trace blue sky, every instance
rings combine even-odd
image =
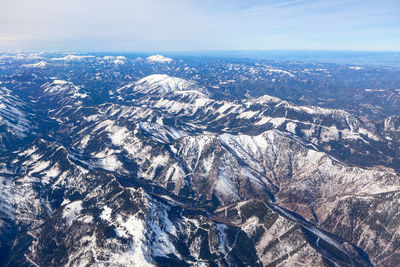
[[[287,49],[350,50],[400,50],[400,0],[264,0],[146,0],[0,0],[0,50],[19,49],[85,51],[165,51],[210,50],[254,50]]]

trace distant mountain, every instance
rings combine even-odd
[[[165,57],[161,55],[152,55],[154,56],[150,56],[146,58],[146,61],[154,63],[170,63],[174,60],[173,59],[166,57]]]

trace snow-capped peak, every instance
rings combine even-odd
[[[354,70],[361,70],[365,68],[358,66],[357,66],[350,66],[347,68]]]
[[[68,81],[55,79],[51,82],[48,82],[42,85],[42,89],[43,88],[45,93],[50,95],[61,94],[59,93],[67,94],[71,95],[74,98],[86,98],[88,95],[84,93],[80,93],[80,87]]]
[[[104,56],[102,59],[109,61],[110,61],[116,65],[121,65],[125,64],[126,60],[126,57],[124,56]]]
[[[52,60],[59,61],[66,61],[81,60],[87,58],[92,58],[95,56],[89,55],[67,55],[61,58],[52,58]]]
[[[46,67],[47,63],[44,61],[39,61],[41,62],[30,64],[23,64],[22,67],[33,68],[42,68]]]
[[[161,55],[153,55],[148,57],[147,56],[146,61],[156,63],[170,63],[174,60],[173,59],[166,57],[165,57]]]
[[[168,93],[176,91],[198,90],[196,83],[181,78],[173,77],[169,76],[165,74],[154,74],[145,77],[141,79],[134,83],[135,87],[135,91],[143,93]]]

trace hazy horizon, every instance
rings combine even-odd
[[[197,50],[179,51],[52,51],[36,50],[0,51],[0,53],[12,55],[25,54],[28,56],[34,56],[30,59],[42,60],[43,56],[47,57],[58,57],[68,55],[92,55],[96,58],[107,56],[124,56],[132,58],[139,57],[145,58],[149,56],[158,54],[173,58],[171,59],[194,57],[235,58],[242,60],[283,61],[289,62],[318,63],[355,64],[361,65],[395,67],[397,70],[400,66],[400,52],[396,51],[361,51],[339,50],[218,50],[220,51],[211,50],[195,51]],[[42,55],[37,58],[36,55]]]
[[[253,53],[262,52],[310,52],[333,53],[396,53],[400,53],[400,48],[397,50],[377,50],[336,49],[332,49],[328,50],[324,49],[221,49],[219,50],[207,49],[202,50],[200,49],[163,50],[106,50],[89,50],[81,49],[83,50],[53,49],[42,49],[23,48],[21,49],[0,49],[0,52],[7,53],[45,53],[74,54],[97,53],[106,53],[119,54],[117,53],[148,54],[162,53],[175,54],[198,53],[225,53],[229,52],[236,53],[249,52]]]

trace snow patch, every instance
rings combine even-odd
[[[80,199],[79,201],[75,201],[68,204],[64,207],[63,212],[63,218],[66,220],[67,224],[71,224],[72,222],[76,220],[82,210],[82,202]]]
[[[100,161],[103,168],[110,171],[116,171],[120,169],[122,169],[123,165],[122,164],[118,159],[116,155],[109,155],[111,156],[107,156],[101,159]]]
[[[296,134],[296,129],[297,125],[296,124],[292,122],[288,122],[286,125],[286,129],[287,131],[292,133],[295,134]]]
[[[112,209],[110,207],[106,206],[105,205],[101,214],[100,213],[100,218],[106,221],[111,222],[111,217]]]

